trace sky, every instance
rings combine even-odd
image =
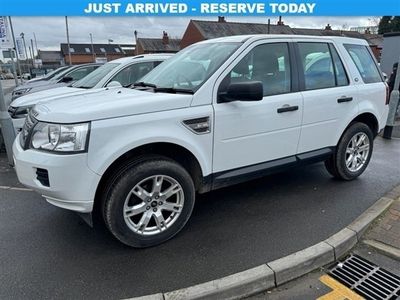
[[[89,33],[92,33],[94,43],[108,43],[108,39],[112,39],[114,44],[130,44],[134,43],[134,35],[133,33],[136,29],[139,37],[161,37],[164,30],[172,37],[180,38],[183,34],[190,19],[189,17],[68,17],[70,39],[70,43],[90,43]],[[33,32],[36,35],[38,48],[42,50],[59,50],[61,42],[66,42],[65,17],[13,17],[12,19],[15,35],[17,36],[22,32],[24,33],[27,46],[30,45],[30,39],[34,39]],[[320,28],[324,28],[328,22],[334,29],[346,29],[357,26],[369,26],[376,25],[378,18],[372,17],[283,17],[284,24],[295,27]],[[227,17],[226,21],[261,23],[268,23],[268,17]],[[193,19],[216,20],[218,17],[196,17]],[[271,16],[271,24],[276,24],[277,18]]]

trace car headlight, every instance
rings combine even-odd
[[[29,92],[32,88],[26,88],[22,89],[19,89],[14,91],[13,94],[14,95],[21,95]]]
[[[90,127],[90,123],[72,124],[57,124],[38,122],[32,132],[30,146],[31,149],[43,150],[47,151],[69,153],[87,152],[87,147]]]
[[[32,109],[33,105],[30,105],[28,106],[14,107],[14,111],[12,115],[13,118],[25,118],[31,109]]]

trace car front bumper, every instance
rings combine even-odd
[[[17,137],[13,145],[13,153],[16,172],[19,180],[22,184],[40,193],[49,203],[62,208],[84,213],[88,213],[92,211],[96,190],[101,177],[97,174],[90,170],[87,164],[87,153],[69,155],[55,154],[33,150],[23,150],[19,141],[19,137]],[[47,174],[49,185],[43,183],[43,174]],[[38,177],[38,168],[41,173],[42,177]]]

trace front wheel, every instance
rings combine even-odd
[[[336,151],[332,157],[325,161],[325,165],[329,173],[335,177],[344,180],[353,180],[362,174],[368,166],[373,150],[373,135],[371,130],[365,123],[354,123],[345,131],[337,146]]]
[[[107,227],[114,236],[123,243],[130,246],[139,248],[157,245],[171,238],[183,228],[192,213],[195,199],[195,191],[193,182],[187,171],[175,162],[161,157],[156,159],[145,160],[128,167],[113,183],[104,203],[104,217]]]

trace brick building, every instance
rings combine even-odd
[[[115,44],[93,44],[93,51],[91,44],[75,44],[70,44],[70,48],[71,58],[72,64],[77,64],[90,63],[94,62],[98,59],[109,61],[120,58],[125,57],[125,53],[119,45]],[[61,50],[61,55],[66,63],[64,64],[69,64],[69,57],[68,44],[64,43],[60,44]]]
[[[180,45],[181,49],[182,49],[194,43],[205,40],[221,37],[236,35],[257,34],[293,34],[293,33],[290,27],[282,23],[279,25],[271,25],[259,23],[249,23],[227,22],[224,17],[218,17],[218,21],[190,20],[186,30],[183,35]]]
[[[180,49],[180,45],[181,39],[171,39],[168,35],[164,30],[162,38],[138,38],[135,31],[136,43],[136,55],[142,54],[157,53],[177,53]]]
[[[190,20],[190,21],[183,35],[180,45],[181,49],[199,41],[222,37],[236,35],[259,34],[292,34],[301,35],[324,36],[341,36],[365,39],[369,44],[374,54],[378,61],[380,60],[380,53],[381,53],[383,37],[381,35],[366,33],[361,33],[356,31],[342,30],[333,30],[328,23],[324,29],[300,28],[293,28],[284,24],[280,17],[277,24],[257,23],[248,23],[230,22],[226,21],[224,17],[218,17],[218,21]]]

